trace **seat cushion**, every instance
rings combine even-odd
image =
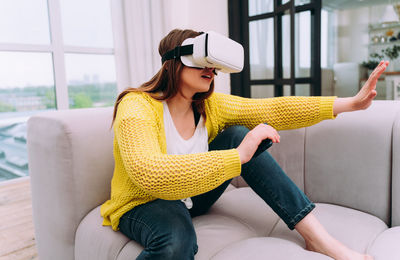
[[[228,216],[235,219],[251,228],[258,236],[269,236],[270,233],[279,220],[279,216],[250,188],[247,187],[239,188],[224,193],[212,207],[208,213],[213,214]]]
[[[103,219],[100,214],[100,206],[92,210],[80,223],[77,230],[75,240],[75,260],[81,260],[94,259],[101,260],[116,259],[122,249],[129,243],[131,248],[134,248],[132,255],[137,256],[144,249],[134,241],[132,241],[120,232],[113,231],[110,226],[102,226]]]
[[[194,218],[193,222],[196,231],[199,249],[195,260],[222,259],[265,259],[266,255],[270,259],[330,259],[322,255],[312,252],[306,251],[304,241],[297,231],[290,231],[286,226],[262,199],[257,196],[249,187],[235,189],[225,192],[213,206],[208,214]],[[386,233],[387,227],[383,221],[371,215],[356,210],[328,204],[317,204],[316,209],[312,211],[326,228],[330,234],[346,245],[360,252],[367,252],[367,248],[379,237],[370,251],[384,255],[386,241],[391,241],[393,236],[400,236],[400,230]],[[75,255],[76,259],[111,259],[126,260],[136,258],[144,248],[135,241],[131,241],[120,232],[115,232],[109,227],[103,227],[99,206],[88,214],[81,222],[76,233]]]
[[[399,246],[400,240],[400,227],[395,227],[386,230],[377,237],[377,238],[368,250],[368,254],[372,255],[374,258],[374,260],[400,259],[400,250]]]
[[[321,254],[305,250],[304,248],[293,242],[287,240],[269,237],[259,237],[257,238],[250,238],[230,245],[219,252],[215,256],[210,259],[215,260],[263,260],[267,259],[280,260],[297,260],[301,259],[314,260],[326,260],[331,258]]]
[[[380,233],[381,233],[387,229],[386,224],[378,218],[369,214],[356,210],[334,205],[328,204],[317,203],[315,208],[312,212],[332,236],[347,246],[359,252],[366,252],[368,248]],[[304,248],[305,248],[305,243],[303,239],[296,230],[290,231],[281,219],[272,232],[270,236],[279,238],[291,241]]]
[[[249,228],[233,218],[217,215],[208,214],[206,215],[200,216],[193,219],[194,226],[196,231],[199,250],[195,257],[196,260],[209,260],[214,255],[227,246],[234,243],[257,235]],[[123,247],[117,259],[120,260],[130,260],[137,256],[137,244],[133,241],[132,241]]]
[[[127,237],[120,232],[115,232],[108,226],[102,226],[102,218],[100,215],[100,207],[97,207],[88,214],[81,222],[76,233],[75,246],[75,259],[94,259],[103,260],[113,259],[124,260],[133,259],[138,256],[143,249],[142,246],[134,241],[130,241]],[[252,227],[249,226],[232,217],[212,214],[207,214],[193,219],[193,223],[195,227],[199,247],[199,251],[196,255],[196,259],[210,259],[210,257],[232,243],[257,236]]]

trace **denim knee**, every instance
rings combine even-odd
[[[232,126],[224,130],[224,135],[228,135],[231,139],[232,145],[232,147],[236,147],[239,146],[243,139],[250,130],[247,127],[238,125],[236,126]]]
[[[194,259],[194,255],[197,253],[198,249],[197,240],[195,232],[191,229],[187,229],[184,227],[176,227],[170,235],[165,238],[158,241],[163,244],[162,248],[160,251],[160,256],[162,256],[162,259],[168,260],[171,259]]]

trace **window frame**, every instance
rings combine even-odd
[[[109,0],[111,12],[112,33],[114,48],[85,47],[65,45],[63,41],[63,35],[60,0],[47,0],[47,6],[49,25],[50,43],[45,45],[41,44],[0,43],[0,51],[17,52],[28,52],[32,53],[43,52],[52,54],[54,80],[56,103],[57,110],[64,109],[69,109],[69,103],[68,88],[66,76],[65,61],[65,54],[86,54],[113,55],[115,60],[116,72],[117,93],[121,92],[129,83],[128,62],[126,52],[126,39],[124,33],[124,24],[123,5],[122,0]]]
[[[321,96],[321,0],[311,0],[309,4],[295,6],[295,0],[291,0],[285,4],[281,4],[283,0],[274,0],[274,9],[272,12],[249,16],[248,11],[248,0],[244,1],[238,0],[228,0],[228,6],[229,28],[229,37],[243,44],[245,58],[243,71],[241,73],[231,74],[231,93],[237,95],[245,97],[251,97],[251,85],[274,85],[274,96],[283,96],[283,92],[284,85],[290,85],[291,95],[295,95],[296,91],[296,84],[310,84],[310,96]],[[249,38],[249,23],[252,21],[263,20],[261,19],[274,18],[274,79],[265,79],[251,80],[250,75]],[[296,13],[304,12],[309,10],[311,14],[311,60],[310,77],[295,78],[295,17]],[[283,78],[282,39],[282,17],[288,9],[290,14],[290,33],[291,37],[290,50],[290,63],[291,73],[290,78]]]

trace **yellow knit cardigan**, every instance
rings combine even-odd
[[[111,225],[114,230],[118,230],[119,220],[122,215],[136,206],[159,198],[166,200],[176,200],[194,196],[207,192],[217,187],[227,180],[240,175],[241,171],[241,165],[239,155],[236,149],[213,151],[203,153],[179,155],[166,155],[166,141],[163,120],[163,106],[161,102],[154,99],[145,93],[129,93],[123,99],[119,105],[114,125],[114,150],[115,167],[111,185],[111,198],[101,206],[101,214],[104,218],[103,225]],[[333,105],[335,97],[286,97],[263,99],[251,99],[219,93],[214,93],[205,101],[206,115],[206,126],[210,142],[225,128],[232,125],[243,125],[251,129],[261,123],[266,122],[277,130],[293,129],[313,125],[325,119],[333,119]]]

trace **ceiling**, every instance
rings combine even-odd
[[[398,3],[400,2],[397,0],[322,0],[322,4],[323,8],[329,9],[332,10],[340,10],[347,9],[364,7],[376,5],[380,5]]]

